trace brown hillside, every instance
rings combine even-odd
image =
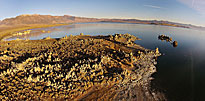
[[[0,24],[7,25],[15,25],[19,24],[17,25],[21,24],[19,25],[24,24],[22,25],[29,24],[52,24],[67,23],[82,22],[95,22],[100,20],[98,19],[90,18],[76,17],[67,15],[61,16],[57,16],[45,15],[41,15],[36,14],[32,15],[21,15],[14,18],[8,18],[0,22]]]
[[[74,21],[75,17],[69,16],[58,16],[44,15],[40,15],[34,14],[36,15],[21,15],[14,18],[9,18],[2,21],[1,24],[7,25],[11,25],[24,24],[49,24],[64,23],[72,23]]]

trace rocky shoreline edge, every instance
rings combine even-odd
[[[0,41],[0,99],[9,100],[82,100],[118,100],[157,101],[166,100],[163,94],[159,92],[153,92],[149,86],[152,79],[151,75],[156,72],[157,57],[161,55],[158,50],[158,47],[155,51],[146,49],[134,43],[135,40],[139,40],[139,38],[129,34],[118,34],[106,36],[91,36],[82,34],[75,36],[70,35],[63,38],[57,39],[47,38],[40,40],[22,40],[4,41]]]

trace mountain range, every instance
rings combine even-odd
[[[60,24],[77,23],[94,22],[117,22],[126,23],[143,24],[150,24],[157,25],[172,26],[176,27],[191,28],[203,28],[199,26],[196,26],[188,24],[184,24],[172,22],[166,21],[151,20],[147,20],[129,19],[108,19],[100,18],[102,19],[95,18],[79,17],[67,15],[61,16],[44,15],[34,14],[30,15],[26,14],[25,15],[21,15],[13,18],[7,18],[1,21],[0,20],[0,25],[25,25],[30,24],[28,25],[35,24]]]

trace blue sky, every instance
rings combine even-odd
[[[23,14],[36,14],[63,15],[69,15],[89,17],[106,18],[133,18],[137,19],[160,20],[165,20],[184,23],[205,26],[205,0],[0,0],[0,20],[3,20],[4,18],[13,17]]]

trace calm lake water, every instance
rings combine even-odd
[[[119,33],[129,33],[133,35],[137,36],[143,40],[137,40],[136,43],[146,48],[150,49],[154,49],[158,47],[160,51],[163,55],[158,58],[157,71],[153,76],[155,78],[152,83],[153,88],[157,89],[164,92],[168,97],[169,101],[199,101],[204,100],[205,92],[205,31],[201,31],[192,29],[180,28],[164,26],[152,25],[133,24],[119,23],[82,23],[80,24],[76,24],[57,27],[49,28],[34,29],[33,31],[38,30],[54,30],[50,33],[38,34],[33,34],[25,36],[19,36],[19,38],[29,38],[30,40],[41,39],[49,36],[53,38],[58,38],[63,37],[66,35],[78,35],[83,32],[86,35],[105,35]],[[164,34],[170,36],[175,40],[178,41],[178,46],[174,47],[169,43],[162,41],[158,40],[158,34]],[[17,37],[13,37],[7,40],[12,40]]]

